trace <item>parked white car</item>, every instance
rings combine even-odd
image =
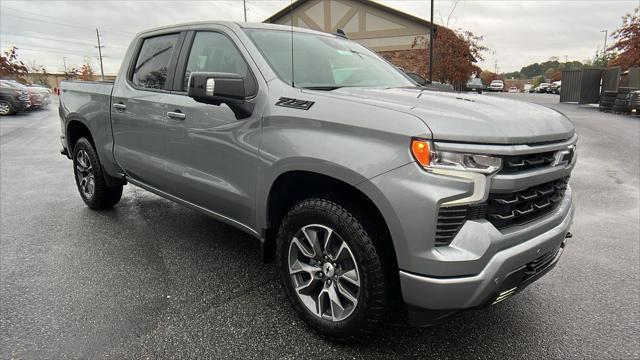
[[[489,87],[489,91],[494,91],[503,92],[504,90],[504,82],[501,80],[494,80],[490,83]]]

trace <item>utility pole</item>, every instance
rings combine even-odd
[[[567,62],[568,56],[569,55],[564,55],[565,59],[565,65],[566,65],[568,61]]]
[[[66,58],[68,58],[64,56],[62,57],[63,61],[65,75],[67,73]]]
[[[246,0],[243,0],[244,16],[244,22],[247,22],[247,13]]]
[[[434,0],[431,0],[430,23],[430,33],[429,56],[429,84],[431,84],[433,79],[433,58],[434,36],[434,25],[433,21],[434,13]]]
[[[608,30],[604,29],[606,30],[599,31],[602,33],[603,31],[605,34],[604,41],[604,45],[602,54],[603,58],[605,58],[606,52],[606,45],[608,34]]]
[[[498,62],[499,61],[495,60],[495,70],[494,72],[497,76],[498,72]]]
[[[105,81],[104,80],[103,59],[101,50],[103,46],[101,44],[100,40],[100,36],[98,28],[96,28],[97,41],[98,45],[97,47],[99,52],[99,59],[100,63],[101,77],[103,81]]]

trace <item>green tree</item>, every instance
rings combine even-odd
[[[589,65],[585,67],[596,68],[604,68],[608,67],[611,62],[617,57],[617,54],[612,51],[605,53],[600,52],[596,52],[594,58],[590,61],[590,65]]]
[[[534,79],[532,84],[534,88],[538,86],[542,83],[545,82],[545,77],[543,76],[539,76]]]

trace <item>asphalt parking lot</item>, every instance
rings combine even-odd
[[[258,242],[246,234],[133,186],[127,186],[122,200],[112,211],[94,212],[83,205],[74,183],[71,162],[59,154],[59,122],[55,105],[48,109],[0,118],[0,222],[0,358],[302,358],[306,359],[408,357],[451,359],[463,358],[512,359],[630,359],[639,357],[640,309],[640,145],[640,117],[605,114],[591,108],[559,103],[557,95],[507,94],[485,96],[508,96],[543,104],[565,113],[575,124],[579,134],[578,163],[571,180],[577,208],[572,238],[557,268],[517,296],[489,309],[465,313],[435,327],[422,329],[393,326],[380,330],[380,338],[368,345],[351,346],[327,342],[311,334],[291,310],[278,283],[274,264],[261,264]]]

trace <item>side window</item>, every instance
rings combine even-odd
[[[167,70],[175,48],[179,34],[170,34],[146,39],[144,40],[138,56],[131,80],[135,85],[146,88],[155,89],[163,89],[167,78]]]
[[[210,72],[233,73],[238,74],[247,79],[248,71],[248,67],[242,55],[231,40],[221,33],[213,32],[197,32],[188,58],[182,89],[186,92],[188,83],[189,76],[191,72]]]

